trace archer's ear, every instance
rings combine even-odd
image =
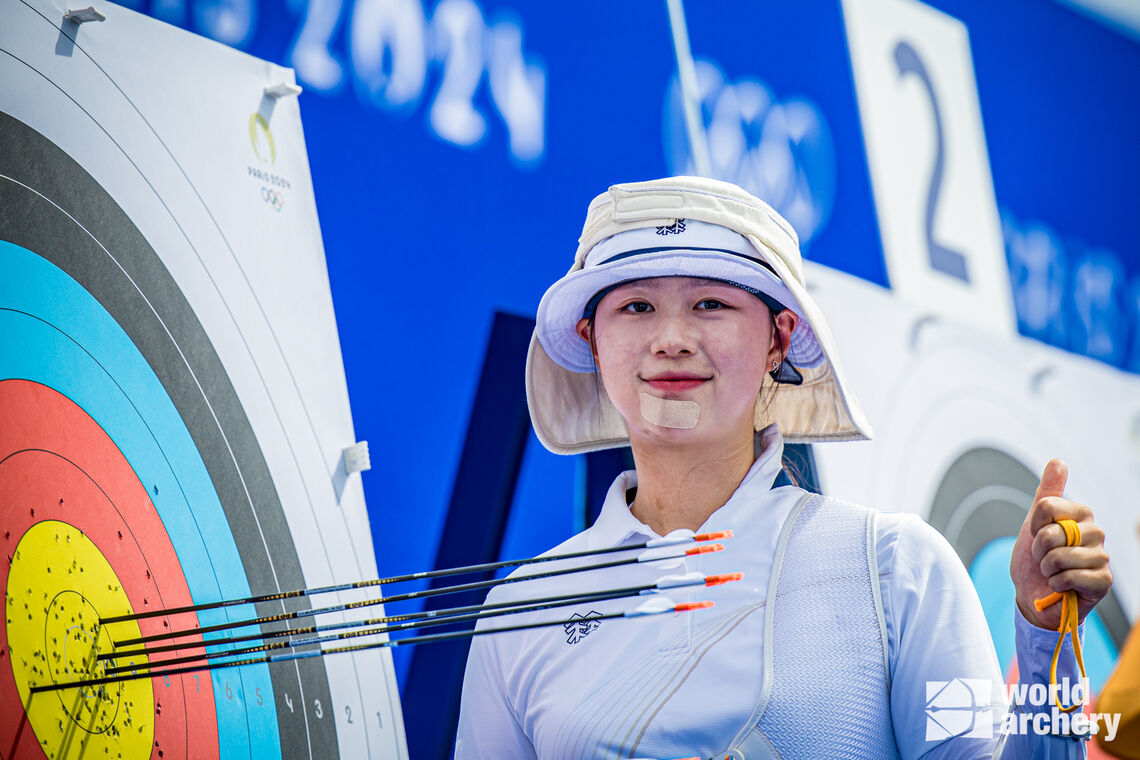
[[[575,329],[580,338],[589,343],[591,343],[591,338],[592,326],[590,320],[583,318],[578,321]]]
[[[791,338],[800,317],[789,309],[785,309],[775,316],[775,324],[776,328],[780,333],[780,344],[785,347],[784,353],[786,356],[787,348],[791,343]],[[782,361],[784,356],[778,357]]]

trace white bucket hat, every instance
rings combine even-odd
[[[788,442],[870,439],[871,431],[858,402],[844,380],[831,332],[818,306],[805,290],[797,236],[789,224],[765,203],[733,184],[705,178],[677,177],[614,186],[591,202],[572,268],[542,297],[527,360],[526,389],[532,422],[538,438],[551,452],[569,454],[628,445],[627,427],[598,380],[589,345],[576,333],[576,325],[601,292],[628,281],[665,276],[688,276],[727,281],[792,310],[799,318],[785,361],[800,370],[802,385],[782,385],[770,404],[758,396],[754,419],[757,431],[775,421]]]

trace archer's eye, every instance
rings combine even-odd
[[[644,313],[648,312],[653,308],[647,302],[641,301],[633,301],[623,306],[621,310],[623,311],[635,313]]]
[[[723,302],[716,299],[709,298],[701,301],[696,305],[696,309],[707,310],[719,310],[727,307]]]

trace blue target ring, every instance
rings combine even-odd
[[[209,474],[180,415],[148,363],[111,315],[70,276],[43,258],[17,245],[0,240],[0,270],[9,274],[0,283],[0,379],[26,379],[52,388],[74,401],[108,434],[149,492],[170,538],[195,603],[251,595],[241,557]],[[220,757],[281,758],[275,701],[263,698],[260,705],[247,705],[241,697],[274,693],[267,664],[232,670],[241,686],[227,694],[226,677],[212,677],[216,708]],[[202,625],[256,617],[254,606],[199,612]],[[252,708],[265,711],[255,717],[248,714]]]
[[[85,166],[47,135],[56,133],[38,111],[23,116],[0,112],[0,210],[0,334],[0,377],[37,382],[78,405],[106,434],[145,488],[170,540],[167,562],[178,564],[186,592],[196,602],[280,592],[309,585],[273,471],[238,390],[213,340],[245,340],[239,323],[213,323],[221,333],[209,335],[170,262],[191,263],[199,248],[212,244],[183,225],[178,214],[210,212],[185,172],[158,183],[144,171],[140,144],[131,140],[131,124],[162,142],[128,96],[79,45],[62,84],[52,78],[57,60],[41,48],[9,53],[0,66],[16,94],[54,93],[54,115],[91,139],[80,143],[106,145],[126,170],[116,175],[116,191],[138,213],[140,196],[147,198],[165,226],[183,234],[174,244],[160,233],[150,241],[126,209]],[[213,682],[221,757],[334,757],[342,754],[332,688],[323,657],[224,671]],[[199,615],[202,624],[312,609],[309,599],[297,598]],[[57,23],[22,5],[17,10],[46,41],[60,36]],[[82,107],[85,102],[113,101],[122,122]],[[358,720],[351,737],[367,739],[367,724]],[[248,394],[268,394],[265,384],[247,389]],[[79,80],[96,89],[71,90]]]

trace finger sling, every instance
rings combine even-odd
[[[1037,610],[1041,611],[1060,600],[1062,604],[1061,611],[1061,618],[1058,630],[1059,636],[1053,653],[1050,671],[1050,686],[1055,687],[1057,683],[1056,672],[1060,653],[1065,636],[1069,634],[1072,640],[1074,653],[1082,678],[1086,677],[1084,662],[1078,632],[1078,605],[1075,591],[1070,590],[1063,592],[1054,592],[1033,602]],[[1078,546],[1081,542],[1081,534],[1078,524],[1069,518],[1057,521],[1066,534],[1067,546]],[[1057,708],[1063,712],[1070,712],[1081,706],[1079,702],[1067,707],[1061,705],[1057,689],[1051,688]]]

